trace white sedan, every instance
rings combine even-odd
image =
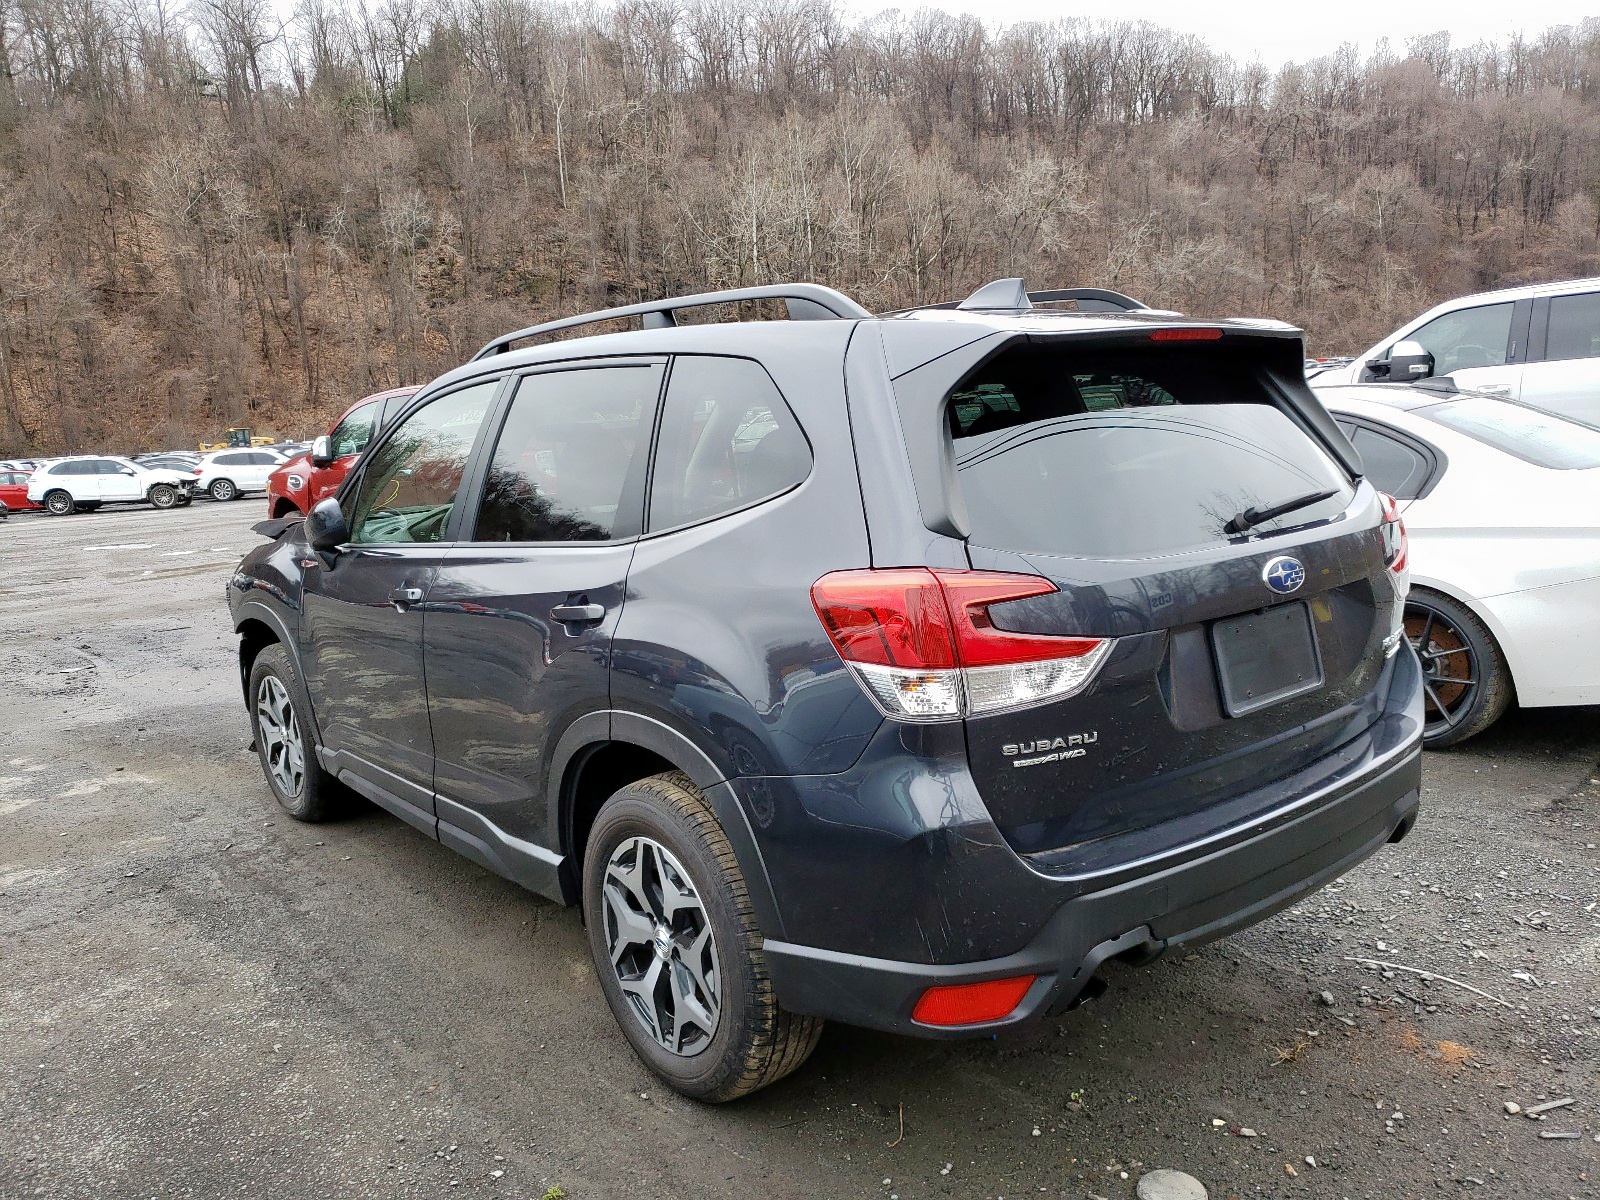
[[[103,504],[121,502],[147,502],[156,508],[165,509],[190,502],[193,479],[170,469],[150,469],[118,456],[81,455],[48,462],[29,476],[26,493],[29,500],[42,505],[50,514],[58,516],[97,509]]]
[[[1524,707],[1600,704],[1600,429],[1482,393],[1454,392],[1447,380],[1415,385],[1331,385],[1315,391],[1356,446],[1373,484],[1397,498],[1409,536],[1411,583],[1404,625],[1425,669],[1426,697],[1425,745],[1452,745],[1489,727],[1514,698]]]
[[[269,474],[288,459],[276,451],[256,448],[223,450],[205,454],[193,470],[196,489],[206,491],[213,500],[226,501],[248,492],[265,492]]]

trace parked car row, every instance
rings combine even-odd
[[[270,475],[290,458],[283,449],[273,447],[191,454],[178,451],[125,457],[112,455],[77,455],[41,461],[17,460],[0,464],[0,502],[10,511],[42,510],[55,516],[90,511],[109,503],[146,503],[160,509],[189,503],[197,493],[219,502],[267,490]],[[287,447],[298,452],[302,447],[296,443]]]

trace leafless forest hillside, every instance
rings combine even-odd
[[[1037,285],[1106,285],[1188,312],[1272,315],[1304,325],[1314,348],[1356,350],[1428,302],[1488,285],[1596,272],[1600,196],[1600,21],[1505,45],[1453,48],[1442,34],[1362,60],[1348,50],[1276,73],[1233,61],[1221,47],[1145,25],[1065,21],[1000,29],[928,11],[851,22],[824,0],[627,0],[599,9],[510,0],[308,0],[287,25],[267,0],[0,0],[0,453],[182,444],[236,422],[282,434],[311,433],[352,396],[429,377],[501,330],[565,311],[686,290],[796,278],[832,283],[874,308],[957,296],[991,277],[1019,273]]]

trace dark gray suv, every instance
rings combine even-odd
[[[1303,380],[1301,335],[1274,321],[1193,321],[1099,291],[1032,293],[1003,280],[959,304],[874,316],[835,291],[804,283],[710,294],[599,312],[512,333],[419,392],[308,519],[267,523],[229,588],[245,695],[264,772],[280,804],[302,820],[331,815],[338,781],[497,873],[583,910],[601,988],[633,1049],[674,1088],[705,1100],[728,1100],[775,1081],[805,1061],[826,1018],[931,1038],[983,1034],[1098,994],[1098,967],[1212,939],[1278,910],[1407,832],[1418,813],[1422,680],[1401,626],[1406,577],[1404,526]],[[787,307],[788,320],[680,324],[684,309],[749,300]],[[514,349],[549,333],[625,317],[643,327]]]

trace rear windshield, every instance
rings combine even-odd
[[[1600,429],[1498,399],[1467,396],[1454,401],[1420,410],[1425,417],[1488,445],[1546,468],[1562,470],[1600,468]]]
[[[1276,406],[1259,372],[1235,352],[1214,347],[1066,354],[1057,349],[1031,348],[1004,353],[964,380],[950,395],[948,417],[960,484],[971,519],[973,542],[994,548],[1059,555],[1118,558],[1149,556],[1233,540],[1224,527],[1243,511],[1327,491],[1329,497],[1251,526],[1254,537],[1329,520],[1341,513],[1352,497],[1352,483],[1318,445]]]

